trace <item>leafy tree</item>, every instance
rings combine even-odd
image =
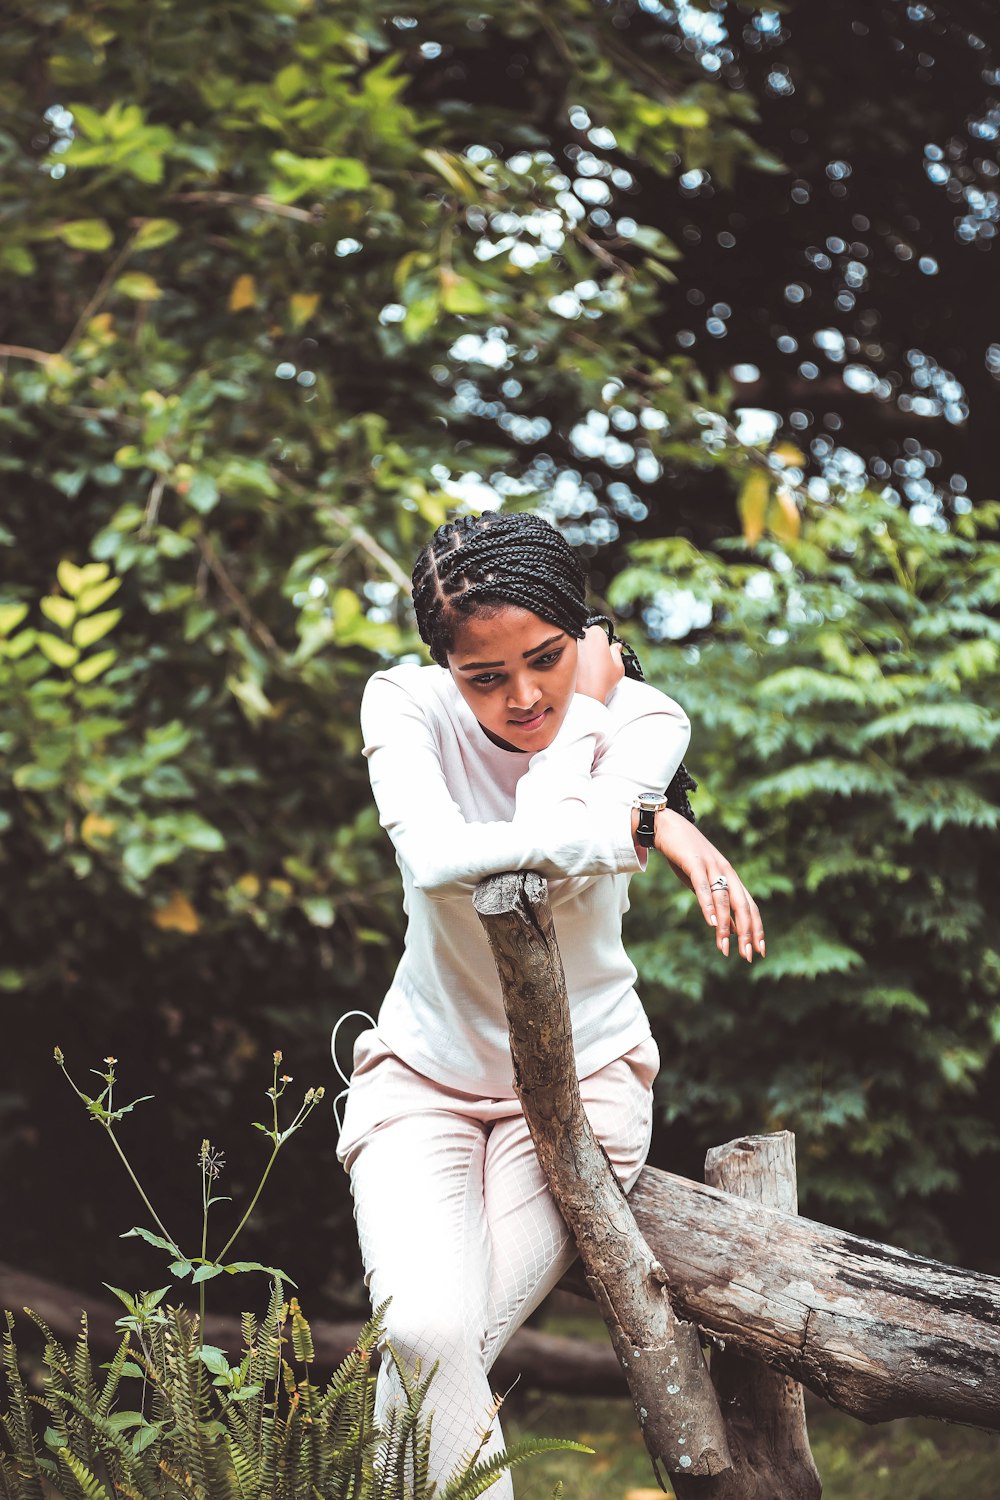
[[[296,1051],[324,1048],[336,1015],[359,1005],[372,1009],[386,986],[401,932],[395,874],[368,796],[356,719],[361,686],[374,664],[417,646],[405,607],[406,564],[453,504],[545,502],[588,553],[649,512],[641,488],[682,474],[739,496],[742,522],[751,540],[797,558],[808,591],[824,542],[797,540],[805,462],[780,448],[764,461],[733,433],[730,388],[714,389],[654,326],[680,250],[655,216],[638,209],[638,177],[664,187],[685,164],[768,180],[782,164],[755,141],[755,104],[707,77],[697,49],[650,52],[649,33],[622,25],[627,8],[520,1],[486,16],[470,3],[418,7],[252,0],[237,12],[193,0],[150,7],[43,0],[6,27],[2,69],[9,124],[1,142],[3,357],[1,977],[18,1033],[16,1065],[0,1102],[5,1170],[15,1196],[37,1187],[4,1247],[65,1275],[59,1183],[89,1170],[45,1073],[52,1046],[144,1053],[174,1079],[170,1140],[182,1140],[212,1094],[212,1118],[244,1108],[254,1058],[297,1034]],[[278,1221],[295,1240],[295,1263],[317,1281],[339,1249],[336,1231],[349,1217],[332,1141],[276,1184],[258,1230],[270,1261],[287,1257]],[[722,553],[690,554],[690,569],[718,571],[730,611],[676,693],[706,722],[736,711],[754,659],[777,647],[753,623],[757,597],[721,566]],[[875,1213],[840,1189],[874,1117],[847,1112],[808,1175],[821,1204],[837,1195],[841,1218]],[[769,831],[759,805],[733,798],[721,826],[736,851],[752,836],[796,837],[812,812],[787,791],[773,790]],[[760,774],[755,741],[699,738],[699,770],[712,793]],[[986,1054],[981,1020],[958,1015],[978,979],[955,991],[955,1045],[976,1053],[948,1079],[941,1100],[966,1087]],[[827,1117],[808,1092],[776,1095],[770,1117],[818,1135]],[[95,1193],[79,1218],[76,1252],[85,1259],[102,1249],[111,1190]],[[706,1083],[677,1077],[679,1114],[715,1139]],[[951,1117],[934,1170],[948,1174],[983,1134]],[[808,894],[826,943],[868,955],[861,936],[831,926],[822,881]],[[832,968],[813,944],[815,976],[801,1002],[833,1011]],[[683,1024],[699,1048],[701,1018],[730,1016],[730,993],[707,984],[705,1006]],[[141,1137],[136,1150],[169,1178],[180,1169],[161,1139]],[[843,524],[869,540],[869,496],[844,499]],[[653,605],[659,583],[629,573],[617,596]],[[688,936],[664,977],[691,995]],[[893,1214],[913,1184],[874,1172]],[[877,981],[930,1000],[910,971]],[[900,1146],[895,1127],[882,1161],[930,1162]],[[679,520],[662,488],[655,526],[668,533]],[[745,1109],[755,1117],[768,1080],[747,1081]],[[918,677],[938,647],[913,634]],[[905,1117],[913,1124],[932,1100],[929,1083]],[[345,1265],[356,1256],[350,1229],[339,1238]],[[689,566],[667,549],[649,565]],[[232,1163],[235,1193],[253,1165]]]
[[[810,505],[801,536],[728,543],[702,554],[680,538],[642,543],[611,591],[623,609],[639,606],[657,633],[678,613],[697,623],[683,651],[660,646],[649,663],[695,720],[705,822],[740,853],[741,871],[766,913],[768,957],[750,967],[708,957],[698,924],[681,920],[694,901],[659,872],[636,903],[641,937],[632,949],[662,1034],[661,1096],[668,1119],[685,1124],[704,1145],[727,1132],[792,1128],[797,1134],[806,1212],[834,1223],[863,1223],[883,1234],[954,1256],[955,1242],[933,1212],[969,1160],[999,1143],[987,1080],[1000,1059],[1000,966],[989,893],[1000,806],[997,747],[1000,736],[1000,547],[995,504],[961,518],[953,530],[918,523],[899,505],[868,492],[857,501]],[[675,915],[673,930],[663,936],[664,905]]]
[[[428,7],[435,43],[388,6],[258,0],[233,12],[195,0],[89,8],[48,0],[8,24],[2,64],[9,120],[2,151],[4,325],[3,704],[3,985],[18,1019],[17,1068],[4,1096],[6,1172],[43,1189],[16,1231],[49,1270],[62,1270],[56,1180],[88,1166],[41,1074],[56,1040],[77,1053],[149,1054],[170,1075],[176,1139],[207,1106],[244,1108],[249,1064],[295,1033],[320,1055],[339,1011],[378,1004],[401,930],[395,881],[367,790],[356,719],[360,689],[374,663],[415,647],[404,599],[405,562],[457,498],[530,503],[540,490],[576,484],[568,433],[592,411],[616,412],[629,368],[633,461],[655,464],[662,445],[708,465],[741,468],[743,454],[709,452],[691,405],[710,401],[692,366],[644,342],[644,326],[674,250],[654,229],[595,238],[549,147],[549,123],[581,98],[635,151],[660,164],[681,150],[754,156],[750,103],[711,96],[697,70],[683,64],[655,91],[618,40],[613,17],[579,1],[504,9],[486,32],[474,6]],[[347,1197],[331,1139],[310,1166],[290,1169],[276,1218],[296,1202],[324,1203],[309,1239],[306,1273],[325,1270]],[[481,54],[498,34],[531,55],[502,101],[451,94],[433,50]],[[77,1253],[97,1251],[111,1193],[99,1192],[82,1213]],[[179,1168],[138,1123],[139,1145],[168,1178]],[[542,430],[553,430],[555,454],[547,466],[523,456]],[[234,1161],[235,1191],[253,1166]],[[486,399],[502,379],[504,410]]]

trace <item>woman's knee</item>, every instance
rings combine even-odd
[[[435,1297],[427,1295],[423,1289],[418,1289],[415,1294],[400,1293],[394,1294],[383,1316],[384,1336],[405,1361],[411,1363],[419,1358],[425,1368],[436,1359],[453,1359],[460,1350],[475,1357],[482,1354],[485,1330],[475,1326],[457,1295]]]

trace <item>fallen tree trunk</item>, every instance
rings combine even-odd
[[[645,1170],[628,1198],[638,1225],[669,1273],[672,1298],[681,1312],[746,1357],[761,1360],[790,1375],[835,1406],[869,1423],[919,1414],[1000,1432],[1000,1279],[952,1267],[658,1171]]]
[[[578,1397],[627,1397],[628,1390],[613,1351],[609,1344],[553,1335],[528,1327],[519,1329],[493,1367],[497,1384],[504,1389],[512,1384]],[[114,1321],[125,1312],[121,1304],[105,1297],[88,1295],[0,1262],[0,1306],[17,1314],[27,1306],[40,1315],[60,1340],[72,1343],[80,1331],[81,1312],[87,1310],[90,1344],[95,1353],[111,1356],[117,1350],[122,1336]],[[310,1319],[317,1369],[336,1369],[354,1345],[364,1316],[354,1323]],[[240,1320],[234,1316],[208,1314],[205,1340],[235,1356],[243,1346]],[[20,1336],[24,1348],[31,1344],[27,1327]]]

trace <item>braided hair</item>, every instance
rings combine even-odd
[[[540,516],[531,513],[467,515],[441,526],[419,556],[413,572],[413,603],[420,634],[437,665],[446,666],[457,626],[471,615],[487,615],[505,606],[517,606],[530,611],[577,638],[582,638],[590,614],[585,598],[585,578],[577,558],[563,534]]]
[[[419,555],[412,574],[413,604],[420,635],[436,664],[446,668],[457,626],[472,615],[488,616],[508,605],[524,608],[580,639],[589,624],[601,624],[608,632],[610,643],[619,640],[608,617],[592,614],[585,600],[586,580],[576,555],[562,533],[541,517],[531,513],[492,514],[468,515],[441,525]],[[687,794],[697,786],[682,763],[665,793],[669,807],[693,822],[695,818]],[[644,681],[641,665],[632,647],[623,645],[625,675]]]

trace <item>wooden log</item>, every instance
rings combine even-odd
[[[668,1273],[674,1307],[739,1353],[782,1370],[841,1410],[870,1423],[906,1416],[928,1416],[1000,1432],[1000,1279],[952,1267],[647,1167],[630,1192],[629,1203],[644,1236]]]
[[[497,1386],[502,1389],[514,1384],[577,1397],[627,1397],[628,1389],[611,1346],[581,1339],[549,1334],[527,1326],[517,1331],[492,1368]],[[110,1356],[118,1349],[122,1332],[114,1325],[125,1309],[105,1296],[84,1293],[0,1262],[0,1309],[10,1309],[19,1319],[19,1344],[28,1349],[33,1337],[28,1320],[20,1316],[26,1306],[39,1313],[59,1340],[72,1344],[79,1332],[81,1313],[87,1311],[91,1347],[95,1354]],[[333,1370],[341,1363],[355,1343],[365,1314],[356,1321],[333,1322],[322,1319],[310,1319],[318,1370]],[[242,1330],[237,1316],[210,1313],[206,1321],[206,1340],[236,1358],[242,1347]],[[428,1405],[434,1406],[433,1387]],[[262,1283],[257,1283],[257,1295],[261,1295]]]
[[[666,1276],[639,1232],[618,1179],[595,1137],[582,1105],[576,1071],[568,997],[544,879],[532,872],[499,875],[480,882],[473,901],[496,961],[509,1027],[515,1087],[554,1198],[577,1243],[590,1287],[604,1316],[625,1375],[656,1474],[659,1462],[673,1476],[713,1476],[731,1467],[724,1424],[701,1351],[696,1327],[673,1317],[666,1291]]]
[[[785,1374],[736,1353],[731,1344],[712,1351],[711,1371],[725,1419],[741,1500],[818,1500],[823,1490],[809,1444],[802,1387]],[[748,1198],[791,1214],[798,1214],[794,1135],[786,1131],[740,1139],[712,1149],[706,1157],[705,1181],[738,1197]]]

